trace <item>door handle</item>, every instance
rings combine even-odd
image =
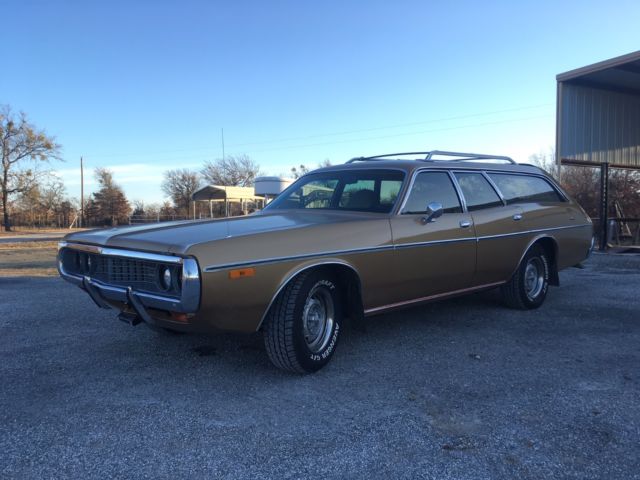
[[[471,222],[467,220],[463,220],[459,222],[460,227],[463,228],[467,228],[471,226]]]
[[[519,221],[523,218],[522,214],[514,214],[512,218],[513,218],[514,221]]]

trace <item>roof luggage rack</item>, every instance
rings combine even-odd
[[[452,161],[458,161],[462,162],[467,161],[500,161],[512,164],[518,164],[513,159],[507,156],[469,153],[455,152],[434,150],[425,152],[409,152],[388,154],[365,157],[357,157],[351,159],[345,163],[354,163],[360,161],[374,161],[383,160],[387,158],[392,157],[415,155],[424,155],[424,158],[416,159],[418,161],[429,162]],[[433,158],[438,156],[450,158]]]

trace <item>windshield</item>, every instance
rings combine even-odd
[[[394,207],[404,179],[404,172],[393,170],[349,170],[347,171],[333,171],[313,173],[306,175],[294,183],[269,204],[265,209],[314,209],[356,211],[383,213],[390,213]]]

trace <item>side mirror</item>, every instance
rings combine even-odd
[[[425,224],[435,221],[436,218],[440,217],[443,213],[443,207],[441,203],[436,202],[432,202],[427,205],[427,210],[426,208],[427,215],[421,219],[422,223]]]

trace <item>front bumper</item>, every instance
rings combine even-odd
[[[149,322],[151,318],[146,308],[171,312],[188,314],[197,312],[199,308],[201,287],[199,270],[197,262],[194,258],[189,258],[166,255],[150,254],[141,252],[62,242],[59,245],[59,250],[57,266],[61,277],[85,290],[100,308],[111,308],[110,302],[116,302],[123,303],[129,306],[145,321]],[[65,271],[61,256],[62,249],[70,249],[108,256],[146,260],[182,266],[182,286],[179,298],[172,297],[141,291],[136,291],[131,288],[118,285],[113,285],[94,279],[89,276]]]

